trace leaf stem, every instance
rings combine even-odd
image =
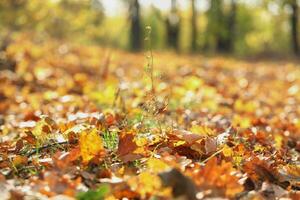
[[[217,155],[223,151],[223,148],[220,149],[204,160],[200,162],[201,165],[204,164]]]

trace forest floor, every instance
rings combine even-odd
[[[149,54],[133,54],[115,50],[66,44],[54,41],[43,42],[34,42],[26,38],[20,38],[10,45],[2,56],[5,61],[16,64],[16,71],[0,71],[0,181],[1,199],[76,199],[85,200],[112,199],[207,199],[215,197],[234,199],[275,199],[275,197],[285,197],[291,199],[300,199],[300,66],[287,62],[246,62],[223,57],[207,58],[200,56],[177,55],[170,53],[153,53],[154,65]]]

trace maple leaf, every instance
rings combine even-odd
[[[147,153],[144,147],[142,146],[138,146],[136,142],[134,133],[132,132],[122,132],[120,135],[119,141],[118,148],[117,152],[120,158],[123,162],[128,162],[133,161],[140,158]]]
[[[84,164],[86,164],[92,159],[97,156],[102,156],[102,155],[104,152],[104,147],[102,139],[99,135],[97,129],[96,130],[95,128],[88,131],[83,131],[80,135],[79,139],[80,153]]]

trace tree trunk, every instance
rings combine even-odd
[[[192,31],[191,44],[191,48],[194,53],[197,49],[197,33],[198,35],[197,26],[197,14],[195,2],[197,0],[191,0],[192,8],[192,14],[191,25]]]
[[[218,24],[218,26],[215,33],[216,35],[216,43],[217,51],[220,52],[225,52],[227,48],[226,34],[224,34],[224,31],[226,28],[223,10],[223,1],[221,0],[212,0],[212,5],[216,16],[214,23]]]
[[[141,48],[141,33],[140,14],[140,6],[138,0],[132,0],[130,6],[130,18],[131,22],[130,39],[130,44],[131,50],[135,51],[139,51]]]
[[[235,38],[236,18],[237,5],[236,0],[231,0],[231,9],[229,14],[228,23],[228,39],[227,50],[231,52],[234,50],[234,42]]]
[[[16,61],[11,59],[7,57],[6,52],[7,48],[8,48],[12,41],[11,34],[11,32],[9,32],[2,38],[0,38],[0,71],[3,70],[10,70],[14,72],[16,71]]]
[[[297,0],[293,0],[291,4],[292,11],[290,20],[291,26],[291,34],[292,44],[293,50],[296,55],[299,55],[298,32],[298,9]]]
[[[177,7],[176,3],[178,2],[176,0],[172,0],[172,3],[171,12],[168,17],[166,21],[167,35],[167,40],[168,46],[173,48],[179,51],[179,37],[180,21],[180,17],[178,13]]]

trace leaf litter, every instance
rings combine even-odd
[[[273,199],[278,198],[299,199],[300,195],[300,117],[299,102],[300,67],[295,63],[272,63],[268,62],[254,63],[218,57],[209,59],[199,56],[179,56],[169,53],[155,54],[155,64],[153,81],[143,70],[144,56],[94,47],[83,47],[67,44],[61,44],[55,41],[39,43],[22,36],[9,46],[5,53],[7,58],[16,61],[17,72],[1,71],[0,78],[0,186],[3,199],[44,199],[53,198],[89,200],[98,199],[172,199],[176,198],[191,199],[221,198],[234,199]],[[61,54],[59,48],[63,45],[68,46],[68,52]]]

